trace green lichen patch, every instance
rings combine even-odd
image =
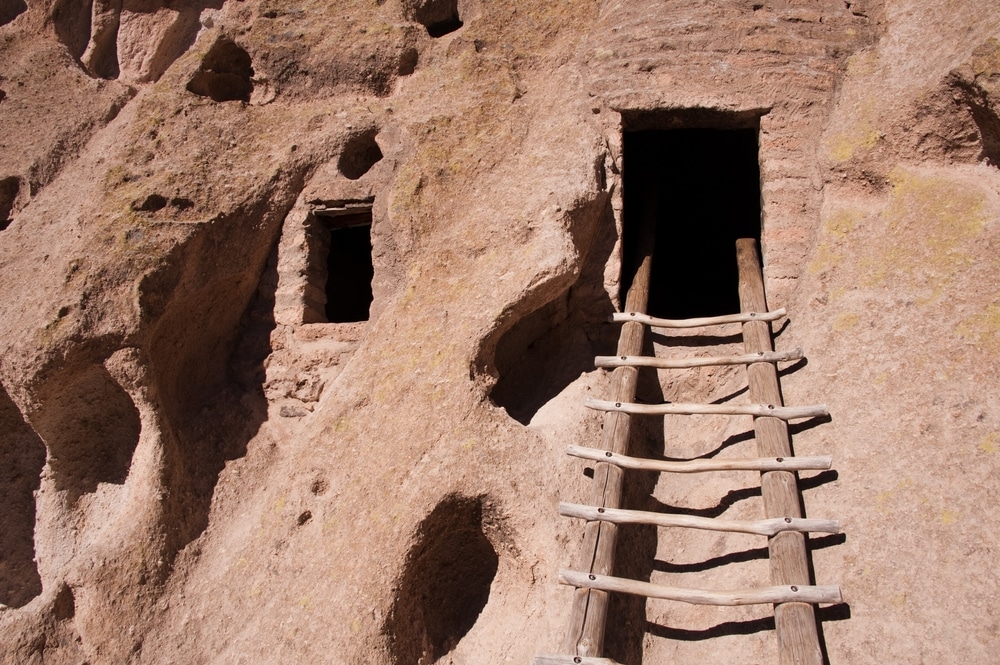
[[[851,122],[846,128],[827,137],[824,141],[824,146],[830,159],[837,164],[841,164],[850,160],[860,151],[870,150],[877,145],[884,135],[876,126],[874,122],[875,110],[875,102],[871,99],[863,101],[856,106]]]
[[[987,353],[993,357],[1000,356],[1000,302],[995,302],[987,305],[984,309],[966,317],[959,322],[955,331],[959,338],[975,345],[978,349]]]
[[[866,246],[863,256],[864,283],[869,286],[907,286],[924,290],[928,301],[935,300],[949,287],[958,273],[969,268],[976,260],[976,241],[988,222],[985,191],[970,186],[968,181],[941,176],[921,174],[898,167],[890,173],[892,189],[888,205],[881,214],[882,237]]]
[[[845,249],[852,240],[855,231],[860,225],[865,215],[863,211],[852,208],[838,208],[824,218],[820,241],[813,258],[807,269],[812,274],[817,274],[833,269],[843,261]]]
[[[836,211],[825,220],[823,227],[824,233],[837,240],[843,240],[854,230],[863,214],[861,211],[852,209],[841,209]]]

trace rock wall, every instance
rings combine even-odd
[[[808,359],[782,372],[787,404],[828,403],[833,419],[792,428],[797,454],[833,454],[836,472],[802,475],[807,514],[840,519],[846,536],[810,539],[816,582],[841,585],[847,603],[818,611],[829,663],[989,661],[1000,640],[988,603],[998,592],[995,496],[1000,404],[990,389],[1000,368],[1000,173],[1000,18],[973,1],[889,0],[495,3],[476,0],[212,1],[0,0],[0,655],[2,663],[522,663],[559,649],[573,593],[554,578],[577,557],[583,525],[556,514],[558,500],[584,501],[589,494],[588,466],[563,454],[567,443],[597,443],[602,421],[582,400],[605,394],[610,377],[592,358],[613,351],[618,332],[606,319],[620,304],[623,209],[631,174],[622,154],[622,132],[679,127],[759,127],[763,260],[769,301],[790,311],[776,345],[805,347]],[[777,662],[771,608],[687,608],[661,601],[615,598],[606,654],[623,663],[731,658]],[[767,584],[766,551],[759,540],[633,529],[618,546],[622,574],[667,584],[721,588]],[[371,208],[372,303],[367,321],[325,323],[322,257],[330,210]],[[630,507],[739,518],[760,514],[755,478],[733,473],[716,479],[635,479],[626,493]],[[646,455],[747,455],[749,419],[671,419],[643,423],[637,445]],[[741,371],[702,369],[644,381],[644,400],[745,401]],[[732,350],[733,331],[650,341],[656,352]]]

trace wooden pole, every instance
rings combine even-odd
[[[754,362],[778,362],[798,360],[804,357],[801,347],[781,352],[749,354],[731,356],[711,357],[659,358],[652,356],[595,356],[595,367],[641,366],[665,369],[680,369],[709,366],[717,366],[747,364]]]
[[[613,464],[621,468],[673,473],[693,473],[740,470],[755,471],[788,470],[826,470],[832,467],[832,457],[826,456],[796,457],[695,459],[682,461],[666,460],[655,460],[618,455],[604,450],[568,445],[567,454],[585,459]]]
[[[576,656],[556,655],[540,655],[535,657],[533,665],[619,665],[612,660],[603,658],[589,658]]]
[[[798,598],[810,603],[842,603],[840,588],[836,586],[784,585],[763,588],[722,591],[668,587],[629,579],[589,574],[576,571],[560,570],[558,574],[559,581],[564,584],[603,590],[701,605],[734,606],[793,602]]]
[[[813,606],[803,602],[778,602],[774,608],[780,665],[823,665]],[[772,584],[809,586],[808,556],[803,533],[784,532],[771,537],[768,544]],[[736,242],[741,308],[743,312],[766,312],[767,308],[761,267],[755,239],[741,239]],[[769,471],[761,474],[762,496],[767,517],[801,517],[802,513],[795,472]],[[758,456],[763,457],[791,457],[791,445],[786,421],[775,417],[755,417],[755,433]],[[780,389],[775,365],[767,362],[748,364],[749,397],[752,402],[782,405]],[[770,323],[763,321],[751,321],[743,324],[744,347],[747,353],[769,352],[773,350]]]
[[[593,521],[602,520],[620,524],[638,524],[706,530],[712,531],[742,533],[766,536],[771,536],[784,531],[827,533],[840,533],[839,523],[834,520],[827,520],[783,517],[749,521],[712,518],[589,506],[562,502],[558,505],[560,515]]]
[[[637,415],[664,415],[668,414],[685,415],[739,415],[766,416],[787,420],[809,418],[829,415],[826,405],[811,405],[795,407],[787,407],[771,403],[767,404],[747,404],[743,405],[715,404],[668,403],[660,404],[642,404],[627,402],[615,402],[585,398],[585,406],[597,410],[622,412]]]
[[[578,587],[575,593],[569,626],[563,652],[580,656],[600,657],[603,653],[607,613],[608,591]],[[645,314],[648,303],[650,274],[655,235],[658,200],[656,190],[648,187],[637,238],[637,267],[626,296],[625,309]],[[590,574],[610,576],[613,572],[618,525],[609,522],[597,521],[586,524],[579,566]],[[595,468],[593,506],[617,508],[621,505],[623,469],[612,464],[598,463]],[[621,412],[607,412],[604,417],[602,447],[616,454],[627,455],[631,429],[631,415]],[[617,402],[631,402],[635,397],[638,369],[634,367],[619,367],[612,373],[612,391]],[[625,322],[622,327],[617,352],[618,356],[640,355],[642,349],[645,326],[637,322]]]
[[[612,314],[612,322],[636,321],[652,327],[665,328],[690,328],[739,323],[750,321],[773,321],[782,318],[787,313],[783,307],[771,312],[742,312],[738,314],[682,319],[664,319],[651,317],[643,313],[632,310]]]

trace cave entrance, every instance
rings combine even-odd
[[[311,320],[315,322],[340,323],[362,322],[368,320],[373,299],[372,281],[374,274],[371,238],[372,214],[371,203],[345,205],[313,210],[317,223],[312,226],[316,236],[310,262],[310,281],[314,291],[320,292],[325,297],[313,299]]]
[[[686,318],[727,314],[740,311],[735,239],[747,237],[761,240],[760,170],[758,160],[759,114],[730,115],[702,113],[686,116],[623,115],[624,203],[623,237],[624,247],[623,275],[634,275],[636,234],[642,213],[642,202],[652,193],[658,195],[655,246],[647,314],[663,318]],[[630,284],[621,283],[622,303]]]

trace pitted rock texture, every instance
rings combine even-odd
[[[781,370],[787,404],[828,403],[833,419],[792,426],[797,455],[833,454],[835,471],[801,475],[806,514],[841,520],[845,536],[810,538],[815,582],[841,585],[846,603],[817,613],[829,663],[991,662],[1000,642],[991,606],[997,592],[1000,403],[991,388],[1000,370],[1000,15],[971,0],[758,0],[503,2],[460,0],[0,1],[0,505],[0,664],[314,663],[399,665],[525,663],[562,645],[573,591],[557,583],[556,570],[576,566],[583,524],[557,515],[558,501],[586,502],[593,466],[564,455],[566,444],[598,445],[602,419],[582,401],[607,396],[611,376],[592,361],[615,350],[628,190],[640,179],[623,155],[623,133],[676,128],[752,129],[757,132],[764,273],[769,302],[790,312],[776,327],[778,349],[804,346],[808,360]],[[772,608],[693,607],[615,596],[605,654],[619,662],[778,662]],[[617,572],[654,583],[721,589],[769,585],[764,541],[750,537],[623,528]],[[626,507],[737,519],[762,516],[755,474],[729,473],[707,478],[628,476]],[[640,421],[633,449],[639,455],[675,458],[752,455],[751,420],[713,416]],[[324,308],[346,284],[326,284],[325,246],[360,211],[370,230],[371,303],[366,320],[329,323]],[[642,401],[746,402],[745,374],[736,367],[643,375]],[[647,351],[662,356],[736,353],[738,327],[649,336]]]

